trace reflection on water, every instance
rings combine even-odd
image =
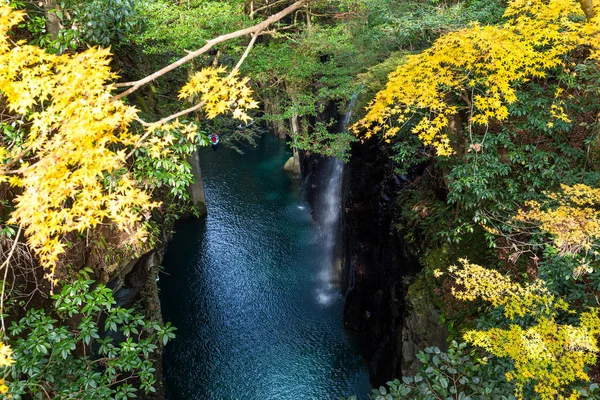
[[[165,354],[165,374],[171,400],[206,399],[214,400],[261,399],[334,399],[352,394],[366,394],[369,388],[367,373],[357,349],[343,329],[342,318],[343,300],[328,261],[329,254],[322,230],[311,221],[309,206],[302,196],[300,188],[280,169],[289,154],[282,142],[266,135],[258,148],[242,156],[226,150],[201,152],[209,214],[206,220],[181,224],[163,262],[168,275],[161,277],[161,297],[165,319],[178,326],[177,339],[168,345]]]

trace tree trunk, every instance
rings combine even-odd
[[[467,121],[467,117],[464,111],[459,111],[459,112],[449,117],[448,125],[446,129],[446,133],[450,140],[450,144],[455,153],[455,156],[465,162],[464,156],[465,157],[467,150],[467,138],[464,134],[463,129],[463,124]],[[450,169],[446,167],[442,171],[445,184],[448,189],[449,187],[450,181],[449,177]]]
[[[292,140],[293,154],[288,160],[284,166],[284,170],[291,172],[296,176],[300,176],[301,172],[299,153],[297,149],[294,145],[299,133],[299,119],[297,114],[294,114],[291,119],[292,136]]]
[[[188,187],[188,191],[192,199],[193,204],[199,209],[201,217],[207,214],[206,200],[202,176],[198,151],[197,151],[188,157],[188,162],[191,166],[192,172],[194,178],[194,182]]]
[[[46,18],[46,27],[47,31],[53,39],[56,39],[61,28],[61,24],[56,12],[59,8],[56,0],[43,0],[43,7]]]
[[[292,135],[293,133],[294,138],[298,138],[297,137],[299,133],[299,129],[298,114],[294,114],[291,119]]]
[[[458,157],[462,159],[465,155],[467,151],[467,138],[464,134],[463,129],[463,124],[467,122],[467,117],[464,112],[460,111],[455,114],[449,117],[447,129],[447,134],[450,139],[451,143],[450,144],[456,155]]]
[[[594,8],[593,0],[579,0],[580,5],[585,15],[588,20],[592,19],[595,15],[596,14]]]

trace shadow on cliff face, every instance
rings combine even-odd
[[[346,329],[359,332],[363,354],[369,365],[371,383],[377,386],[401,375],[402,367],[403,328],[405,309],[405,289],[408,283],[420,270],[418,259],[418,249],[410,247],[393,227],[394,218],[398,212],[397,205],[393,200],[399,192],[410,183],[411,177],[394,175],[394,164],[386,155],[375,139],[354,146],[346,180],[344,235],[346,245],[344,267],[344,289],[346,293],[344,320]],[[424,171],[425,165],[412,172],[412,180]]]

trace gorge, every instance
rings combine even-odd
[[[54,400],[302,399],[427,400],[600,399],[600,113],[600,21],[598,0],[318,0],[0,0],[0,398]]]
[[[318,218],[311,218],[311,206],[306,200],[300,183],[280,168],[291,153],[280,139],[266,133],[256,149],[249,149],[244,156],[229,150],[203,150],[200,155],[205,182],[208,210],[207,220],[189,221],[180,225],[166,253],[160,284],[164,318],[178,327],[177,339],[165,349],[165,374],[169,399],[259,399],[336,398],[356,393],[365,396],[369,389],[368,376],[354,337],[344,331],[342,322],[343,298],[340,286],[340,270],[333,265],[339,221],[342,164],[335,160],[321,160],[330,166],[322,194],[317,196],[316,206],[323,209]]]

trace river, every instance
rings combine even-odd
[[[163,263],[166,273],[161,275],[160,294],[164,318],[178,328],[176,339],[167,345],[164,357],[164,368],[169,400],[260,400],[335,399],[352,394],[365,396],[369,389],[368,376],[356,344],[344,330],[342,321],[343,299],[337,286],[339,270],[332,269],[324,227],[312,222],[310,206],[304,198],[300,185],[280,168],[291,153],[284,143],[270,135],[265,135],[256,149],[250,149],[243,155],[221,148],[217,151],[202,149],[200,154],[208,205],[207,219],[180,224],[168,249]]]

